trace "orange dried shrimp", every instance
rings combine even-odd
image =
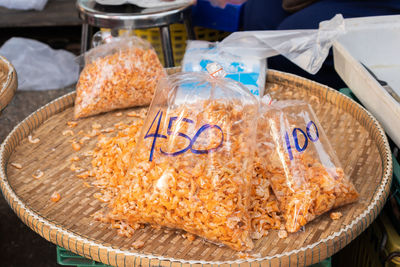
[[[165,72],[156,54],[153,49],[144,49],[133,47],[102,57],[96,59],[85,66],[80,76],[77,86],[77,92],[74,113],[75,119],[89,116],[113,110],[136,106],[141,106],[150,104],[158,79],[165,76]]]
[[[335,162],[327,153],[323,148],[323,144],[319,141],[318,148],[310,145],[307,150],[297,153],[292,153],[290,158],[287,148],[288,141],[283,136],[292,129],[300,129],[293,126],[301,123],[293,120],[289,112],[284,114],[282,110],[271,108],[258,123],[258,146],[257,153],[265,160],[261,166],[265,173],[265,176],[269,178],[274,193],[279,203],[279,208],[283,216],[285,223],[285,227],[288,232],[296,232],[303,226],[318,216],[334,208],[356,201],[358,198],[358,194],[353,185],[344,174],[343,169],[332,163]],[[331,166],[327,167],[321,163],[321,158],[327,158]],[[300,114],[300,110],[296,110],[294,114]],[[322,157],[317,153],[323,153]],[[300,143],[305,144],[303,139]],[[302,111],[303,115],[307,111]]]

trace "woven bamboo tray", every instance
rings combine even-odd
[[[17,89],[17,76],[16,72],[14,68],[8,60],[1,56],[0,57],[0,113],[8,104],[11,100],[15,93]]]
[[[378,122],[362,107],[347,97],[327,87],[300,77],[270,70],[267,79],[267,90],[275,99],[301,99],[308,100],[315,110],[345,170],[360,193],[360,200],[356,203],[337,209],[344,214],[341,219],[332,221],[326,213],[305,226],[305,230],[295,234],[291,234],[285,239],[279,239],[276,231],[271,231],[269,235],[255,242],[254,258],[240,259],[237,253],[227,248],[213,245],[198,238],[192,243],[182,237],[181,233],[171,230],[147,228],[137,230],[131,238],[118,237],[116,230],[93,220],[90,216],[103,205],[93,195],[97,189],[84,186],[83,181],[77,178],[70,168],[69,158],[76,153],[68,141],[71,137],[63,136],[61,131],[68,129],[66,122],[72,120],[75,94],[70,93],[44,106],[19,124],[10,134],[2,145],[0,152],[0,168],[1,189],[9,204],[23,222],[46,239],[75,253],[109,265],[128,266],[274,266],[300,265],[304,266],[318,262],[337,252],[361,233],[374,220],[381,210],[388,195],[392,174],[392,164],[389,146],[384,132]],[[74,131],[89,131],[94,121],[106,128],[121,120],[128,122],[134,119],[124,115],[119,118],[113,112],[106,114],[81,120]],[[58,203],[50,202],[50,196],[55,191],[59,191],[62,197]],[[40,180],[32,178],[32,173],[39,168],[46,173]],[[145,241],[145,246],[137,251],[130,246],[137,240]],[[82,153],[94,147],[97,140],[93,139],[86,144],[79,153]],[[40,142],[36,144],[29,143],[26,137],[31,134],[36,138],[40,138]],[[11,166],[12,161],[22,164],[22,169],[17,169]]]

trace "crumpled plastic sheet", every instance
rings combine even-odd
[[[30,9],[41,11],[39,10],[43,10],[48,0],[1,0],[0,2],[0,6],[2,6],[9,9],[26,10],[32,10]]]
[[[341,14],[338,14],[330,20],[321,22],[318,30],[292,30],[270,31],[252,31],[234,32],[222,41],[218,46],[219,49],[237,55],[243,55],[244,52],[247,57],[266,58],[281,54],[300,67],[312,74],[317,73],[325,60],[333,43],[338,37],[346,32],[344,19]]]
[[[18,90],[46,90],[63,88],[77,82],[79,75],[79,66],[75,60],[76,56],[68,51],[62,50],[54,50],[46,44],[30,39],[14,37],[8,40],[0,49],[0,54],[8,59],[12,64],[16,70],[18,78]]]

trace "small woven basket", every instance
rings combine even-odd
[[[0,56],[0,113],[8,104],[11,100],[15,93],[17,89],[17,75],[15,70],[11,63],[6,59],[4,57]]]

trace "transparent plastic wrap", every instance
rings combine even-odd
[[[259,239],[267,235],[271,229],[281,229],[283,220],[280,211],[278,202],[272,190],[267,170],[263,166],[265,160],[259,156],[258,151],[256,151],[254,161],[254,168],[252,182],[249,214],[251,219],[252,231],[251,235],[252,239]]]
[[[182,64],[183,71],[206,71],[207,64],[214,62],[222,66],[228,74],[227,77],[242,83],[255,95],[261,97],[264,95],[264,90],[267,65],[266,58],[281,54],[303,69],[313,74],[318,72],[326,58],[332,45],[336,38],[345,32],[344,21],[343,16],[339,14],[330,20],[321,22],[318,30],[298,30],[266,31],[246,31],[234,32],[219,43],[213,43],[202,41],[190,41],[188,43]]]
[[[266,133],[266,129],[264,113],[261,113],[261,117],[258,118],[257,132],[256,141],[257,146],[256,148],[253,165],[254,167],[252,183],[251,202],[249,210],[252,226],[252,239],[258,239],[267,235],[270,229],[282,229],[283,225],[283,220],[278,201],[272,189],[270,179],[270,173],[267,168],[268,163],[266,161],[265,157],[267,152],[263,150],[265,142],[267,138]],[[263,107],[265,102],[269,104],[271,101],[270,95],[265,95],[260,102],[260,112],[266,111]]]
[[[264,31],[242,31],[234,32],[218,44],[219,49],[225,52],[241,56],[244,52],[247,58],[256,58],[261,59],[270,57],[281,54],[300,67],[312,74],[317,73],[325,60],[333,43],[338,37],[346,32],[344,20],[342,14],[337,14],[330,20],[321,22],[318,30],[296,30]]]
[[[260,116],[258,121],[257,148],[256,156],[266,160],[260,162],[260,168],[264,170],[270,180],[271,186],[279,203],[279,207],[285,220],[285,227],[288,232],[296,232],[308,222],[320,215],[334,208],[353,202],[358,199],[358,194],[354,186],[347,177],[311,106],[303,101],[296,100],[280,101],[270,104],[263,98]]]
[[[233,249],[240,251],[252,249],[251,230],[249,207],[255,141],[258,101],[243,85],[226,78],[212,77],[205,73],[177,73],[161,80],[157,88],[154,100],[151,105],[135,150],[132,155],[130,169],[122,186],[122,192],[112,204],[112,216],[133,225],[147,223],[152,225],[183,229],[213,242],[227,245]]]
[[[0,49],[0,54],[8,59],[14,66],[18,75],[18,90],[38,90],[36,91],[59,89],[74,84],[78,80],[79,74],[79,66],[75,61],[75,56],[73,53],[63,50],[55,50],[46,44],[36,40],[18,37],[12,37],[3,44]]]
[[[113,38],[111,42],[100,45],[92,49],[84,55],[85,62],[85,66],[80,75],[76,90],[77,92],[74,113],[76,119],[114,110],[135,106],[141,106],[150,104],[158,80],[166,74],[155,52],[149,43],[137,37],[129,37]]]

